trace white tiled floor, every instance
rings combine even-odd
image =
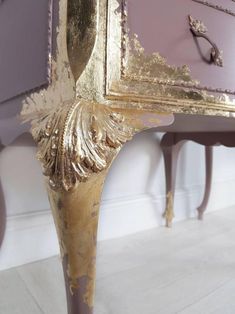
[[[161,228],[114,240],[98,243],[97,280],[95,314],[171,314],[175,313],[188,314],[235,314],[235,208],[230,208],[221,211],[206,215],[204,222],[190,220],[175,224],[172,230]],[[62,271],[58,256],[47,260],[27,265],[0,273],[0,314],[66,314],[66,305]]]

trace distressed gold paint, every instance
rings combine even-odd
[[[68,1],[68,7],[67,14],[68,18],[67,27],[67,39],[68,55],[71,67],[74,75],[75,81],[78,79],[85,67],[90,57],[95,44],[96,34],[97,12],[97,0],[75,0],[73,1]]]
[[[136,129],[132,126],[127,124],[123,116],[110,110],[109,108],[95,103],[91,103],[80,100],[76,100],[72,103],[64,104],[48,115],[41,122],[39,128],[34,127],[34,137],[38,144],[38,157],[43,165],[45,175],[50,177],[50,183],[53,189],[63,188],[68,191],[73,188],[77,182],[84,182],[89,179],[90,175],[101,171],[107,168],[110,158],[115,150],[120,148],[127,140],[131,139]]]
[[[233,98],[229,96],[233,92],[229,90],[221,91],[221,89],[212,88],[209,86],[200,86],[200,82],[191,77],[189,67],[186,65],[179,67],[172,66],[168,64],[166,59],[157,52],[150,55],[146,54],[138,39],[137,35],[131,38],[128,30],[126,5],[127,0],[111,0],[109,4],[108,34],[113,34],[107,40],[107,79],[106,98],[111,102],[111,106],[116,107],[133,107],[141,109],[149,109],[176,113],[199,114],[228,116],[234,116],[235,108],[235,103]],[[122,47],[122,51],[118,52],[120,46]]]
[[[172,222],[174,217],[173,202],[173,195],[171,191],[169,191],[166,198],[166,209],[164,215],[163,215],[166,220],[166,226],[168,227],[172,227]]]
[[[87,283],[85,289],[83,300],[89,307],[93,306],[95,275],[96,240],[100,197],[105,176],[112,161],[126,141],[130,140],[135,133],[148,127],[162,124],[167,115],[147,111],[114,109],[93,101],[77,98],[75,79],[79,71],[73,62],[77,51],[72,43],[68,58],[67,52],[66,33],[66,14],[67,10],[66,1],[60,1],[60,19],[57,38],[57,53],[53,60],[52,83],[48,88],[33,94],[24,101],[22,115],[25,120],[32,119],[32,134],[38,145],[37,157],[42,162],[44,174],[47,178],[47,188],[58,236],[62,258],[67,261],[67,273],[71,293],[79,289],[79,279],[85,278]],[[70,38],[74,29],[74,25],[70,29]],[[172,121],[172,115],[168,120]]]
[[[151,97],[159,102],[172,100],[172,102],[181,100],[188,103],[192,106],[197,102],[197,105],[203,104],[203,105],[207,111],[214,110],[219,106],[227,104],[233,105],[232,109],[235,110],[235,103],[229,96],[221,93],[220,96],[208,93],[207,87],[201,87],[199,81],[192,79],[189,68],[186,64],[181,67],[170,66],[165,58],[161,56],[158,52],[148,55],[145,52],[138,39],[136,34],[133,39],[126,40],[128,53],[127,54],[124,73],[120,81],[112,83],[111,89],[114,94],[120,91],[120,95],[126,96],[127,98],[132,99],[136,98],[144,102]],[[184,110],[187,110],[187,106],[181,105],[177,112]],[[129,94],[124,94],[127,90]],[[197,109],[195,106],[195,113]]]
[[[98,213],[103,183],[107,172],[114,158],[118,153],[124,142],[131,139],[133,135],[139,131],[148,128],[154,122],[155,126],[163,124],[167,116],[163,114],[150,113],[146,114],[134,111],[118,112],[97,104],[84,102],[62,108],[66,114],[62,114],[59,109],[50,120],[49,115],[44,123],[45,126],[55,121],[56,127],[50,126],[50,133],[44,135],[48,130],[42,128],[43,138],[36,139],[39,145],[39,156],[44,166],[45,175],[48,176],[48,191],[61,249],[61,254],[68,262],[67,276],[69,277],[71,292],[79,288],[77,279],[87,277],[86,291],[82,299],[91,307],[93,303],[94,289],[96,245],[96,238],[98,219]],[[56,154],[51,154],[53,143],[52,138],[58,128],[59,143],[63,145],[58,145]],[[73,118],[79,116],[82,107],[84,111],[83,120],[84,126],[81,121]],[[73,156],[74,134],[76,130],[77,147]],[[72,165],[72,162],[77,162],[77,167],[81,170],[80,174],[76,169],[76,165]],[[62,126],[58,125],[58,119],[62,120]],[[75,123],[75,127],[71,127],[70,122]],[[170,115],[168,124],[173,120]],[[83,137],[79,136],[82,131]],[[50,164],[50,169],[46,168]]]
[[[149,82],[146,75],[146,81],[124,80],[112,80],[120,75],[121,67],[114,53],[106,59],[106,53],[112,35],[111,51],[121,47],[118,32],[119,23],[113,25],[112,12],[109,17],[112,27],[112,31],[106,41],[107,9],[107,1],[101,0],[98,4],[90,2],[91,6],[87,3],[83,8],[89,16],[77,17],[84,21],[88,21],[87,28],[78,29],[76,25],[76,16],[82,13],[77,4],[83,2],[76,0],[59,0],[59,23],[57,31],[57,47],[56,54],[53,58],[52,71],[52,81],[49,87],[33,94],[25,100],[22,112],[23,118],[32,120],[32,133],[38,144],[38,157],[42,163],[47,181],[48,193],[58,234],[62,256],[67,262],[67,274],[69,278],[71,293],[80,288],[78,284],[80,278],[86,278],[87,282],[83,300],[91,308],[93,304],[95,272],[96,238],[100,197],[104,180],[112,161],[118,153],[124,143],[131,139],[134,134],[142,130],[173,122],[172,112],[183,112],[187,113],[221,115],[229,116],[234,107],[226,104],[230,102],[219,101],[194,91],[187,91],[162,84],[160,88]],[[170,70],[171,78],[176,78],[179,73],[183,77],[185,82],[191,83],[188,68],[184,67],[175,71]],[[155,72],[154,61],[150,57],[150,63],[146,64],[153,76]],[[170,205],[166,217],[168,221],[173,219]],[[167,64],[155,53],[155,57],[163,63],[163,68],[168,69]],[[168,194],[168,205],[173,203],[172,195]],[[117,0],[110,0],[108,5],[113,5],[118,4]],[[132,67],[134,73],[137,69],[133,58]],[[144,64],[147,59],[143,56],[138,56]],[[72,11],[67,12],[67,2]],[[153,61],[153,73],[149,66]],[[112,67],[112,73],[105,67]],[[161,79],[165,79],[163,70]],[[90,10],[85,10],[87,4]],[[80,55],[80,47],[83,47]]]
[[[58,237],[60,241],[61,253],[62,257],[67,259],[68,263],[67,273],[69,280],[70,288],[72,293],[79,288],[77,279],[85,277],[87,281],[86,289],[83,298],[85,303],[92,307],[93,303],[93,299],[95,282],[95,269],[96,247],[96,239],[97,229],[100,198],[106,171],[101,172],[101,173],[91,176],[90,180],[77,186],[72,192],[61,191],[59,193],[51,188],[49,182],[48,185],[49,197],[57,229]]]
[[[67,7],[67,1],[63,1],[61,0],[59,4],[59,24],[57,27],[56,47],[56,52],[54,56],[52,56],[52,73],[51,84],[46,88],[32,94],[24,100],[21,115],[24,121],[31,120],[33,125],[32,129],[33,135],[35,128],[39,130],[45,117],[50,114],[51,111],[56,110],[57,106],[68,102],[73,100],[75,96],[75,84],[68,58],[67,50],[66,35],[66,29],[67,21],[66,17]]]
[[[38,150],[37,157],[42,163],[45,175],[50,178],[49,182],[52,188],[57,190],[61,188],[68,191],[76,187],[77,183],[86,182],[92,174],[100,172],[108,167],[113,156],[122,146],[126,142],[131,139],[136,132],[154,126],[161,125],[164,119],[164,115],[149,112],[149,113],[130,111],[121,112],[99,104],[77,99],[72,103],[68,102],[63,104],[40,119],[33,125],[33,134],[34,138],[38,144]]]
[[[133,38],[127,41],[128,56],[124,72],[124,78],[129,79],[148,80],[146,81],[155,82],[161,84],[173,84],[179,82],[183,84],[192,85],[198,85],[199,82],[191,78],[189,66],[185,65],[181,66],[182,67],[171,66],[167,64],[167,60],[157,52],[150,55],[146,54],[144,49],[141,45],[138,38],[136,33]]]

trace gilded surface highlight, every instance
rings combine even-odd
[[[171,191],[169,191],[166,198],[166,208],[165,212],[163,216],[166,220],[166,226],[168,227],[172,227],[172,222],[174,217],[173,200],[173,195]]]
[[[191,77],[189,66],[176,67],[169,65],[168,61],[157,52],[147,55],[138,39],[138,36],[131,37],[128,27],[128,21],[127,0],[114,0],[109,2],[108,34],[112,32],[112,37],[108,36],[107,43],[107,72],[106,99],[111,100],[111,106],[115,107],[122,106],[140,108],[142,109],[151,108],[155,110],[178,113],[218,115],[229,117],[234,115],[235,110],[234,101],[235,90],[224,90],[218,87],[202,86],[197,79]]]
[[[133,135],[142,130],[173,123],[172,111],[199,114],[228,115],[235,110],[229,103],[226,95],[223,101],[202,91],[189,90],[190,85],[198,83],[191,78],[188,67],[170,67],[160,55],[146,56],[136,38],[131,53],[128,57],[130,62],[127,66],[131,71],[124,73],[120,61],[122,57],[121,44],[121,35],[120,3],[115,0],[86,1],[72,0],[59,0],[59,24],[57,29],[56,50],[52,63],[52,80],[49,87],[33,94],[25,100],[22,112],[23,119],[32,121],[32,133],[38,144],[38,157],[43,165],[51,205],[59,239],[62,257],[66,263],[65,273],[69,280],[70,296],[80,293],[85,304],[91,309],[93,304],[95,273],[96,238],[100,197],[105,177],[112,162],[124,143],[131,139]],[[182,81],[181,89],[174,85],[176,81]],[[170,207],[166,219],[173,219]],[[169,193],[169,205],[173,200]],[[85,278],[85,287],[80,283]],[[162,85],[153,83],[162,81]]]
[[[141,109],[145,110],[148,101],[160,105],[159,110],[161,110],[161,104],[165,104],[165,110],[169,111],[201,114],[201,110],[200,106],[204,107],[204,114],[216,114],[216,109],[226,110],[225,103],[235,104],[235,100],[230,99],[228,95],[233,91],[227,91],[228,94],[222,94],[218,95],[207,93],[207,87],[202,87],[199,82],[191,77],[190,68],[186,65],[179,67],[172,66],[168,64],[166,59],[156,52],[150,55],[146,54],[138,39],[137,34],[133,38],[128,40],[128,55],[125,70],[121,80],[112,82],[111,89],[110,99],[129,100],[144,103]],[[224,114],[221,110],[221,115],[228,115],[229,113]],[[235,106],[229,108],[235,110]],[[191,106],[193,110],[187,108]],[[173,108],[177,105],[178,109]],[[170,104],[173,107],[170,109]],[[155,110],[158,108],[155,105]],[[214,90],[218,92],[219,90]]]
[[[180,85],[187,87],[197,85],[199,84],[199,82],[191,78],[190,70],[188,66],[186,65],[179,67],[172,66],[168,64],[166,59],[157,52],[150,55],[146,54],[144,49],[141,45],[138,38],[136,33],[133,38],[129,40],[128,49],[128,60],[126,64],[125,73],[123,77],[125,79],[147,81],[155,82],[159,84]]]
[[[97,31],[96,14],[96,1],[84,4],[83,8],[79,7],[79,1],[71,1],[61,1],[59,3],[59,24],[57,30],[56,45],[57,49],[52,61],[52,79],[49,87],[33,94],[26,98],[23,105],[22,116],[25,121],[31,120],[32,126],[32,134],[38,145],[37,157],[41,161],[46,178],[48,193],[59,240],[61,253],[65,266],[64,272],[69,284],[69,300],[78,294],[84,304],[92,311],[94,295],[95,275],[96,239],[100,198],[105,177],[112,162],[124,143],[131,139],[133,135],[141,130],[161,125],[173,123],[173,116],[169,114],[161,114],[156,111],[117,108],[109,107],[105,99],[101,102],[96,101],[102,99],[102,88],[95,92],[93,81],[101,82],[104,64],[98,62],[100,57],[96,53],[96,45],[101,48],[101,42],[94,40]],[[81,44],[84,49],[85,54],[80,56],[79,44],[89,36],[86,48]],[[89,55],[95,56],[95,64],[99,63],[96,77],[94,74],[93,62],[89,60]],[[87,91],[87,97],[78,97],[80,89],[78,87],[83,85],[80,90]],[[90,14],[90,19],[81,15],[84,10]],[[86,68],[84,75],[79,76],[83,68]],[[79,26],[84,21],[84,29]],[[105,13],[105,7],[99,11]],[[76,19],[78,14],[81,20]],[[91,65],[88,75],[86,73]]]
[[[75,0],[73,1],[68,1],[67,20],[67,38],[68,56],[70,65],[76,82],[77,81],[89,60],[95,44],[96,36],[97,12],[97,0]]]
[[[48,181],[49,198],[52,207],[52,211],[56,222],[57,231],[60,244],[62,258],[67,261],[67,265],[66,274],[68,278],[70,289],[70,293],[73,294],[80,289],[84,292],[82,296],[83,302],[92,308],[93,302],[95,283],[95,271],[96,249],[96,239],[98,220],[100,198],[106,172],[104,171],[91,176],[89,181],[79,184],[76,188],[69,192],[63,191],[59,193],[52,188]],[[86,283],[85,287],[81,287],[79,282],[84,278]]]
[[[78,182],[82,182],[87,181],[92,174],[100,172],[108,167],[110,159],[115,151],[119,149],[127,141],[131,139],[135,131],[134,127],[125,123],[125,117],[119,113],[114,112],[107,107],[94,103],[87,102],[83,100],[75,100],[74,104],[69,103],[65,103],[54,111],[37,121],[37,125],[33,129],[34,138],[38,144],[38,159],[42,162],[44,170],[44,174],[50,178],[50,184],[52,188],[57,189],[63,188],[68,191],[74,188]]]

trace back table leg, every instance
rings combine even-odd
[[[171,227],[174,214],[174,201],[175,185],[177,168],[178,156],[181,148],[184,143],[188,140],[194,141],[205,146],[205,154],[206,176],[206,180],[204,196],[201,205],[197,208],[198,212],[198,218],[201,220],[208,204],[211,189],[212,179],[213,155],[213,146],[208,146],[208,142],[216,143],[215,138],[218,138],[218,142],[223,142],[221,135],[211,133],[213,136],[211,140],[211,134],[204,134],[203,138],[200,133],[166,133],[163,137],[161,142],[161,146],[163,153],[165,165],[166,187],[166,207],[164,215],[166,219],[166,226]]]
[[[203,219],[203,215],[205,211],[208,204],[209,199],[211,190],[212,179],[213,157],[213,146],[205,146],[205,157],[206,175],[206,182],[204,195],[203,200],[201,204],[197,209],[198,213],[198,219],[201,220]]]
[[[166,186],[166,206],[164,214],[164,216],[166,220],[166,225],[167,227],[171,227],[174,216],[174,202],[175,186],[177,167],[178,158],[179,154],[181,148],[184,143],[183,141],[176,144],[173,142],[169,145],[165,145],[165,141],[162,141],[161,145],[163,153],[165,166]],[[172,135],[173,134],[169,134],[169,139]],[[167,133],[165,139],[167,139]]]

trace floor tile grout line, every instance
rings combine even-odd
[[[215,286],[210,286],[210,289],[207,289],[203,295],[201,293],[201,295],[197,293],[195,298],[190,300],[188,305],[184,304],[179,304],[177,312],[173,312],[179,314],[186,311],[187,312],[190,307],[194,307],[194,305],[198,306],[202,300],[204,306],[204,302],[203,300],[209,297],[210,301],[215,293],[217,296],[219,290],[222,289],[222,293],[223,293],[224,289],[223,287],[234,281],[234,275],[232,278],[228,278],[228,276],[222,279],[224,280],[219,282],[218,281],[215,283],[219,286],[213,285]],[[35,305],[36,306],[35,310],[39,309],[38,310],[39,312],[43,314],[48,313],[44,306],[44,302],[40,302],[40,298],[38,298],[33,289],[31,289],[32,285],[28,282],[27,281],[27,277],[23,271],[27,270],[26,264],[22,266],[15,268],[17,274],[22,282],[29,294],[29,297],[31,297],[32,301]],[[219,243],[222,247],[226,242],[227,237],[224,237],[224,235],[231,237],[231,235],[234,235],[234,232],[231,231],[235,228],[231,228],[231,224],[229,224],[229,228],[228,229],[227,227],[225,231],[226,223],[230,221],[228,218],[227,221],[223,223],[223,228],[217,228],[212,230],[213,232],[213,239],[216,240],[216,236],[221,237],[222,237],[223,242],[219,241]],[[97,281],[101,281],[104,280],[113,275],[117,275],[132,270],[143,266],[147,264],[146,263],[142,264],[141,262],[141,265],[137,265],[132,267],[133,268],[128,267],[128,269],[119,270],[118,272],[112,273],[109,275],[105,275],[104,277],[100,277]],[[225,255],[226,259],[226,263],[228,262],[227,257],[228,257],[228,253],[230,254],[231,253],[230,244],[232,249],[233,247],[234,249],[234,245],[232,245],[232,241],[230,242],[229,243],[229,247],[225,246],[226,250]],[[186,276],[181,277],[166,285],[165,287],[171,286],[172,284],[173,283],[186,277],[192,273],[188,272]],[[210,222],[211,223],[206,225],[202,228],[197,229],[199,230],[194,230],[197,235],[205,228],[206,228],[212,223]],[[215,251],[213,250],[210,254],[210,260],[206,259],[205,261],[205,265],[206,267],[210,267],[210,266],[207,261],[214,261],[212,260],[211,259],[211,253]],[[148,241],[151,241],[152,245],[154,245],[156,237],[148,238]],[[202,243],[200,242],[202,241],[196,241],[195,245],[203,246],[206,241]],[[209,238],[210,238],[212,234],[210,231],[210,233],[206,235],[206,239],[204,240],[209,240],[210,242]],[[41,261],[36,261],[38,262],[30,263],[30,265],[35,264],[43,262]],[[127,259],[129,257],[125,255],[123,258],[123,262],[125,260],[124,257]],[[188,247],[192,248],[196,247],[192,244]],[[221,217],[223,217],[223,215],[218,215],[217,220]],[[191,255],[187,255],[187,251],[186,249],[186,257],[191,257]],[[160,245],[164,244],[163,243],[162,238],[161,236],[161,240]],[[203,266],[204,268],[203,264],[198,264],[200,265],[199,270]],[[159,290],[160,289],[164,288],[164,286],[159,286]],[[218,247],[218,241],[214,241],[216,242],[216,246]],[[168,254],[164,254],[160,256],[168,256]],[[43,260],[43,261],[48,260],[52,259],[48,258]],[[223,260],[220,259],[216,261],[222,262]],[[219,233],[219,235],[215,234],[215,231]],[[198,271],[198,266],[197,264],[196,271]],[[179,234],[177,235],[182,234],[182,229]],[[202,253],[200,249],[199,256]],[[53,259],[54,258],[58,259],[54,255]],[[139,242],[137,241],[133,241],[137,243]],[[209,244],[209,242],[208,241],[207,248]],[[234,257],[234,254],[230,256]],[[194,274],[195,272],[195,268],[193,272]],[[185,254],[183,253],[182,253],[184,257]],[[187,230],[184,230],[184,234],[185,232]],[[216,270],[218,268],[215,268],[215,272]],[[108,261],[108,257],[106,260]],[[156,262],[156,266],[157,268],[157,264]],[[119,308],[115,308],[116,310]],[[221,264],[224,265],[225,267],[225,264]],[[146,243],[146,241],[143,242]],[[218,266],[217,263],[216,266]],[[182,309],[179,308],[182,307]],[[144,237],[144,232],[143,235]],[[189,262],[190,264],[190,259]],[[22,273],[21,271],[22,268]],[[193,300],[195,299],[196,301]],[[224,305],[225,307],[225,302]]]
[[[222,288],[235,279],[233,278],[229,279],[228,279],[220,285],[209,292],[197,300],[198,301],[193,302],[190,304],[186,306],[182,309],[180,311],[176,312],[176,314],[180,314],[184,312],[186,310],[194,305],[195,305],[201,301],[205,299],[209,296],[213,295],[214,293]]]
[[[35,297],[31,292],[29,287],[28,286],[27,282],[26,282],[21,274],[18,269],[18,268],[15,269],[16,271],[23,283],[30,296],[33,300],[35,304],[38,308],[41,313],[42,314],[46,314]]]

